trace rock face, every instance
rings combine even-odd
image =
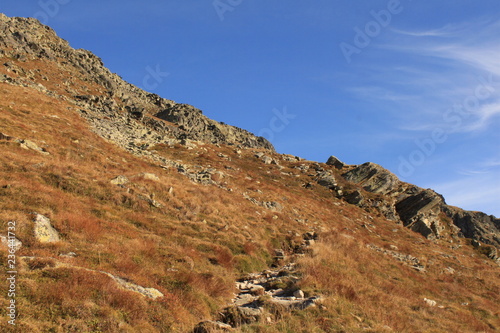
[[[438,215],[445,204],[443,198],[432,190],[423,190],[414,195],[411,195],[401,200],[396,203],[396,210],[400,218],[406,226],[428,238],[441,237],[445,228],[445,224],[440,220]]]
[[[319,185],[326,187],[333,190],[337,188],[337,183],[334,177],[331,173],[327,171],[323,171],[318,174],[317,179],[316,179]]]
[[[70,76],[65,78],[65,89],[57,92],[50,91],[34,82],[33,78],[37,75],[46,75],[41,71],[27,71],[21,68],[11,68],[18,74],[22,74],[23,80],[1,75],[0,82],[30,86],[49,94],[70,96],[80,108],[84,110],[83,115],[90,120],[99,134],[107,134],[109,139],[120,140],[120,135],[134,121],[144,132],[145,136],[155,137],[154,143],[161,142],[163,137],[179,140],[187,139],[219,144],[240,145],[244,147],[274,149],[272,145],[265,138],[256,136],[242,129],[217,122],[204,116],[200,110],[186,104],[180,104],[145,91],[126,82],[106,68],[101,59],[90,52],[82,49],[75,50],[64,40],[58,37],[52,29],[31,18],[9,18],[0,13],[0,48],[4,55],[21,61],[41,59],[56,62],[62,73],[66,70],[78,73],[78,79],[104,87],[107,91],[101,95],[83,94],[70,88],[80,86],[74,82],[75,78]],[[113,133],[108,132],[116,126],[118,120],[120,127]],[[111,118],[115,125],[109,124]]]
[[[485,214],[481,212],[476,212],[466,211],[456,207],[449,206],[445,206],[444,209],[445,214],[451,218],[456,226],[459,228],[464,237],[474,239],[484,243],[493,245],[499,247],[500,243],[500,219],[494,216]]]
[[[388,194],[396,189],[400,182],[396,176],[387,170],[374,163],[367,162],[342,175],[347,180],[362,185],[364,189],[370,192],[384,194]]]
[[[245,130],[220,123],[203,116],[202,111],[190,105],[184,104],[175,104],[154,115],[155,116],[178,125],[180,130],[184,132],[181,136],[189,139],[214,143],[239,144],[245,147],[274,149],[270,143],[262,137],[257,137]]]
[[[464,237],[474,239],[500,248],[500,219],[478,212],[471,212],[454,207],[448,206],[442,196],[430,189],[423,189],[401,181],[393,174],[375,163],[364,163],[343,174],[344,178],[363,187],[367,191],[381,196],[377,199],[366,200],[360,191],[349,192],[344,195],[346,201],[364,208],[371,207],[376,208],[389,219],[400,220],[404,225],[428,238],[439,238],[447,235]]]

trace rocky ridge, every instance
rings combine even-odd
[[[500,248],[500,219],[480,212],[465,211],[465,210],[447,205],[443,197],[431,189],[424,189],[417,186],[400,181],[394,174],[376,164],[368,162],[364,164],[351,167],[349,171],[344,172],[342,176],[345,180],[359,185],[365,191],[376,195],[369,199],[358,190],[345,194],[348,201],[354,197],[359,198],[352,203],[364,208],[375,208],[388,218],[402,223],[407,227],[431,239],[447,237],[451,240],[461,237],[473,239]],[[498,259],[495,255],[493,259]]]
[[[167,138],[175,140],[193,140],[219,144],[240,145],[244,147],[274,149],[272,145],[263,137],[258,137],[245,130],[217,122],[204,116],[201,110],[186,104],[180,104],[145,91],[125,81],[105,67],[101,59],[87,50],[71,48],[68,42],[58,37],[52,29],[31,18],[9,18],[0,13],[0,55],[21,61],[40,59],[53,62],[64,72],[68,70],[76,71],[83,82],[95,83],[106,89],[99,95],[75,90],[75,76],[65,76],[63,87],[59,86],[58,91],[53,91],[34,81],[35,77],[39,76],[48,81],[48,77],[38,69],[27,70],[8,63],[2,65],[17,74],[21,74],[22,79],[13,78],[7,75],[0,76],[0,82],[29,86],[48,94],[64,96],[74,101],[82,115],[92,123],[97,133],[106,135],[117,141],[126,140],[118,135],[123,130],[128,131],[132,122],[141,135],[136,138],[150,139],[148,141],[163,141]],[[110,127],[118,127],[119,131],[109,132]]]

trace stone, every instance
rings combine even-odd
[[[452,220],[454,225],[458,227],[461,236],[475,240],[478,242],[492,245],[500,249],[500,218],[480,212],[472,211],[467,211],[456,207],[446,206],[443,209],[444,213]]]
[[[261,158],[266,154],[263,152],[258,152],[256,153],[255,153],[254,157],[255,155],[255,157],[260,159]]]
[[[313,246],[315,244],[315,240],[313,239],[309,239],[311,240],[306,240],[305,242],[306,246]]]
[[[296,290],[293,294],[294,297],[298,299],[303,299],[305,296],[303,291],[299,289],[300,290]]]
[[[252,294],[257,296],[264,295],[265,291],[265,288],[263,286],[259,285],[255,285],[250,288],[250,291]]]
[[[40,153],[45,155],[49,155],[49,154],[45,149],[40,147],[35,143],[33,141],[27,140],[17,140],[21,147],[21,148],[29,150],[33,150]]]
[[[280,203],[272,201],[273,202],[264,202],[263,205],[266,208],[272,211],[274,211],[279,212],[283,210],[283,206]]]
[[[318,239],[318,235],[317,233],[313,231],[308,231],[310,232],[306,232],[303,236],[304,239],[307,240],[316,240]]]
[[[124,185],[128,183],[129,181],[129,180],[126,176],[120,175],[111,180],[110,183],[114,185]]]
[[[484,244],[476,248],[477,250],[484,255],[493,260],[495,260],[499,259],[497,247],[496,249],[494,246],[486,244]]]
[[[258,137],[242,129],[217,122],[204,116],[201,110],[189,105],[176,103],[171,102],[173,104],[154,114],[154,116],[172,123],[178,125],[178,131],[187,139],[206,142],[205,143],[239,145],[249,148],[264,148],[274,152],[274,148],[268,140],[262,137]]]
[[[285,154],[281,155],[281,156],[284,161],[291,162],[295,162],[303,160],[299,157],[287,154]]]
[[[261,159],[264,163],[265,164],[271,164],[273,163],[273,159],[270,157],[266,155],[261,158]]]
[[[283,258],[285,257],[285,253],[284,251],[280,249],[276,249],[275,252],[275,256],[278,258]]]
[[[158,181],[160,181],[160,178],[156,175],[152,173],[141,173],[136,176],[145,180]]]
[[[452,275],[456,274],[455,273],[455,269],[452,268],[452,267],[448,267],[444,269],[444,273]]]
[[[338,158],[334,156],[330,156],[326,163],[328,165],[334,166],[337,169],[342,169],[345,165],[345,163],[341,162]]]
[[[261,307],[245,306],[240,306],[239,305],[238,310],[245,322],[249,323],[253,322],[257,322],[259,320],[263,313],[263,309]]]
[[[396,210],[404,225],[428,238],[439,238],[445,230],[442,220],[438,214],[444,204],[443,198],[432,190],[421,190],[419,193],[411,195],[404,199],[396,203]]]
[[[289,298],[275,297],[270,300],[270,304],[271,303],[282,306],[287,309],[294,310],[292,309],[304,310],[308,308],[313,307],[317,304],[322,301],[322,297],[316,296],[305,299],[295,299],[295,297]]]
[[[437,305],[437,302],[433,300],[425,298],[424,297],[424,301],[428,306],[433,307]]]
[[[356,190],[352,192],[347,194],[343,197],[348,203],[355,205],[362,205],[364,201],[364,197],[360,191],[358,190]]]
[[[59,234],[56,229],[55,230],[51,224],[51,221],[46,217],[40,214],[36,214],[34,220],[34,231],[35,237],[39,242],[44,243],[52,243],[57,242],[61,240]]]
[[[423,189],[413,185],[402,182],[392,173],[378,165],[373,163],[364,163],[347,172],[342,175],[346,180],[361,185],[365,191],[385,196],[376,199],[362,200],[360,195],[349,193],[344,193],[343,197],[347,202],[355,204],[363,208],[373,207],[390,220],[399,221],[412,230],[421,234],[430,239],[435,239],[450,236],[455,238],[459,236],[483,242],[500,248],[500,219],[480,212],[465,211],[459,208],[446,205],[444,198],[439,194],[430,189]]]
[[[253,302],[254,300],[255,302],[256,297],[248,293],[244,294],[240,294],[234,301],[234,305],[238,306],[242,306]]]
[[[337,189],[337,182],[332,174],[328,171],[324,171],[319,173],[316,179],[319,185],[326,187],[326,188],[334,190]]]

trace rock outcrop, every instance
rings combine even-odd
[[[401,183],[396,176],[387,170],[374,163],[367,162],[343,174],[344,178],[349,181],[361,185],[368,192],[384,194],[390,194],[398,191],[398,187]]]
[[[446,206],[442,208],[447,217],[448,216],[459,229],[464,237],[474,239],[484,243],[493,245],[500,248],[500,218],[480,212],[468,211],[452,206]]]
[[[330,156],[326,163],[327,165],[331,165],[335,167],[337,169],[341,169],[347,165],[341,161],[336,157],[332,155],[333,156]]]
[[[424,189],[401,181],[393,174],[375,163],[364,163],[344,173],[343,177],[348,181],[359,185],[368,192],[379,195],[379,199],[373,198],[366,200],[360,191],[345,193],[344,197],[347,202],[366,208],[373,207],[379,209],[381,213],[390,219],[391,216],[402,222],[406,226],[428,238],[440,238],[447,235],[453,237],[459,236],[474,239],[500,248],[500,219],[480,212],[467,211],[447,205],[443,197],[431,189]]]
[[[443,198],[432,190],[424,190],[420,189],[416,194],[410,195],[396,202],[396,210],[400,218],[404,225],[421,234],[428,238],[438,238],[444,235],[444,231],[446,227],[446,223],[440,219],[439,214],[445,204]]]
[[[223,124],[203,116],[202,111],[192,106],[185,104],[175,104],[154,115],[159,118],[173,123],[178,125],[180,130],[183,132],[179,137],[194,140],[219,144],[237,144],[251,148],[265,148],[270,150],[274,150],[273,146],[264,137],[257,137],[243,129]]]

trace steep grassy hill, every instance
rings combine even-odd
[[[207,119],[199,109],[144,92],[109,72],[98,58],[86,50],[74,50],[47,27],[32,19],[0,17],[0,235],[4,236],[0,252],[1,332],[189,332],[193,331],[280,332],[500,332],[500,267],[496,248],[500,243],[499,219],[477,212],[468,212],[447,205],[440,195],[400,181],[389,172],[371,163],[358,166],[346,165],[334,159],[325,164],[276,153],[269,142],[243,130]],[[248,303],[233,302],[236,293],[240,301],[247,296]]]

